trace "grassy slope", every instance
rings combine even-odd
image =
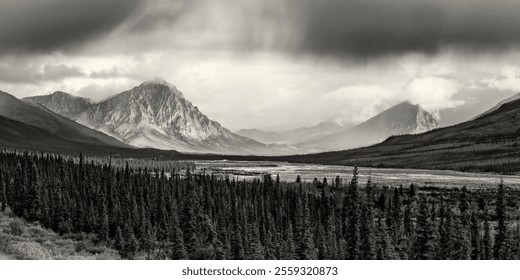
[[[72,236],[62,237],[51,231],[43,228],[36,223],[30,224],[19,218],[12,217],[8,214],[0,212],[0,260],[54,260],[73,259],[80,260],[119,259],[120,257],[117,251],[101,246],[96,246],[89,236]],[[10,224],[17,223],[21,225],[23,233],[19,235],[13,233]]]

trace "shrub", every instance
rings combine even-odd
[[[40,260],[51,259],[50,255],[39,243],[31,242],[19,242],[21,243],[12,244],[11,249],[16,257],[19,259]]]
[[[25,232],[24,226],[22,222],[18,220],[15,220],[11,222],[10,221],[9,225],[11,232],[12,235],[19,236],[23,235]]]

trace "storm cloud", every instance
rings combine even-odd
[[[365,57],[409,53],[437,54],[442,48],[452,48],[470,51],[491,51],[508,49],[520,45],[520,18],[517,14],[520,10],[520,2],[515,0],[407,0],[329,0],[319,1],[305,0],[305,11],[295,24],[301,24],[304,39],[299,47],[301,51],[322,55],[327,54]],[[291,5],[298,6],[300,1],[291,1]]]
[[[223,48],[227,50],[244,52],[267,51],[276,51],[291,55],[306,54],[321,56],[365,58],[414,53],[434,55],[445,49],[452,49],[472,52],[505,50],[520,47],[520,19],[517,15],[520,10],[520,1],[514,0],[322,0],[249,0],[245,1],[225,0],[160,0],[158,1],[145,1],[142,9],[127,22],[127,32],[142,34],[164,31],[163,36],[156,37],[156,45],[165,45],[165,41],[174,40],[173,45],[186,45],[206,49]]]
[[[0,0],[0,89],[21,97],[60,90],[99,100],[132,87],[148,79],[160,77],[175,85],[206,114],[229,128],[289,129],[312,125],[339,116],[357,123],[406,99],[442,116],[443,125],[458,122],[481,113],[483,109],[520,90],[520,1],[516,0],[150,0]],[[458,108],[466,108],[464,113],[457,112]]]
[[[516,0],[308,0],[249,0],[245,1],[225,0],[111,0],[73,1],[69,0],[15,1],[0,0],[0,50],[6,52],[34,51],[48,52],[77,46],[121,26],[123,31],[112,37],[114,47],[107,47],[106,52],[118,52],[117,48],[133,51],[148,51],[161,47],[183,47],[207,49],[221,49],[240,52],[275,51],[293,55],[297,54],[320,56],[365,58],[414,53],[433,55],[445,49],[453,49],[472,52],[506,50],[520,46],[520,19],[517,15],[520,10],[520,2]]]
[[[59,51],[71,46],[78,45],[90,39],[110,31],[126,19],[139,5],[140,0],[99,0],[81,1],[59,0],[44,0],[40,1],[24,0],[11,1],[7,0],[0,0],[0,51],[13,53],[28,52],[46,52]]]

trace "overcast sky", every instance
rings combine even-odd
[[[444,125],[467,120],[520,90],[520,0],[192,0],[0,0],[0,89],[21,97],[46,94],[59,90],[97,100],[123,91],[155,77],[163,78],[175,86],[207,115],[230,129],[253,128],[276,130],[308,126],[339,116],[348,121],[360,122],[395,104],[405,100],[417,103],[438,116]]]

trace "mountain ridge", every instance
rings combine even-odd
[[[520,99],[520,93],[517,94],[512,96],[508,98],[501,101],[491,108],[483,113],[480,114],[476,116],[473,120],[481,117],[491,113],[495,111],[501,107],[503,105],[511,102]]]
[[[52,111],[68,118],[72,118],[85,110],[93,104],[93,103],[90,99],[76,96],[60,91],[56,91],[49,95],[34,96],[30,97],[23,98],[23,100],[32,102],[40,104]]]
[[[28,101],[20,100],[6,92],[0,91],[0,115],[10,119],[42,129],[50,133],[57,135],[66,140],[75,142],[102,146],[105,145],[119,147],[129,148],[130,146],[98,131],[89,128],[75,122],[59,114],[53,112],[42,105]]]
[[[496,110],[479,118],[448,127],[438,128],[421,134],[411,135],[393,136],[381,143],[372,146],[356,149],[288,157],[280,157],[276,159],[292,162],[347,165],[368,167],[440,169],[446,169],[464,171],[474,171],[497,172],[507,174],[520,170],[520,109],[520,100],[515,100],[501,106]]]
[[[238,134],[258,141],[263,143],[274,144],[287,144],[292,145],[297,144],[304,139],[311,139],[319,135],[327,135],[335,132],[343,128],[351,126],[351,124],[335,119],[330,119],[314,126],[302,127],[290,130],[278,132],[272,132],[255,129],[242,129],[236,132]]]
[[[210,119],[188,100],[184,98],[184,94],[174,86],[162,80],[152,80],[116,95],[92,106],[74,118],[78,122],[91,128],[101,131],[135,147],[146,148],[173,149],[181,152],[196,153],[210,153],[251,154],[268,152],[268,146],[253,140],[234,134],[219,123]]]
[[[372,145],[383,141],[389,137],[396,135],[413,134],[425,132],[435,128],[439,125],[433,116],[419,105],[415,105],[408,101],[404,101],[380,113],[364,122],[352,127],[348,127],[332,134],[318,137],[306,142],[300,143],[296,146],[300,148],[317,152],[323,152],[324,148],[329,151],[349,149]]]

